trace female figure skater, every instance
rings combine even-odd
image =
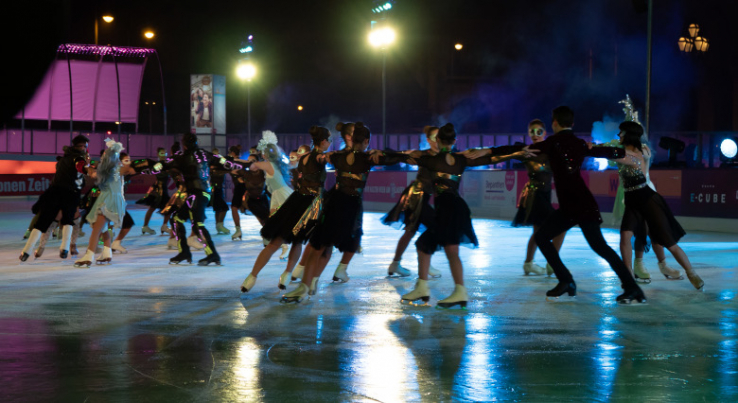
[[[157,232],[149,227],[149,223],[154,211],[158,209],[160,211],[165,208],[170,198],[168,190],[169,172],[161,172],[155,176],[156,183],[150,188],[145,197],[137,201],[136,204],[148,205],[148,209],[145,215],[144,222],[142,229],[142,234],[154,234]],[[163,222],[160,230],[162,235],[166,233],[171,234],[171,230],[166,223],[169,221],[169,215],[165,213]],[[166,161],[167,156],[166,148],[160,147],[157,150],[157,157],[160,162]]]
[[[518,211],[512,222],[512,226],[533,226],[533,232],[528,242],[525,262],[523,266],[525,275],[533,274],[538,275],[546,274],[550,277],[553,273],[552,267],[547,264],[546,268],[536,265],[533,261],[537,247],[534,236],[536,232],[545,220],[554,210],[551,204],[552,172],[548,164],[548,157],[544,154],[540,154],[534,157],[523,159],[529,179],[520,195],[518,205]],[[546,136],[545,124],[540,119],[534,119],[528,125],[528,134],[533,144],[543,141]],[[553,239],[553,244],[557,251],[561,248],[566,233],[562,232]]]
[[[121,176],[121,166],[120,153],[123,148],[122,144],[110,139],[106,139],[107,148],[104,153],[98,166],[95,176],[100,193],[91,209],[87,215],[87,220],[92,227],[87,250],[85,254],[74,263],[75,267],[89,267],[94,259],[97,264],[108,264],[112,261],[111,238],[109,232],[104,230],[110,221],[115,227],[121,228],[125,211],[125,200],[123,192],[123,182]],[[101,233],[103,233],[104,248],[101,256],[95,260],[95,250]]]
[[[433,173],[425,167],[419,167],[416,178],[402,193],[398,202],[382,220],[385,225],[393,226],[397,224],[404,225],[404,232],[398,242],[394,258],[388,269],[388,276],[396,274],[403,277],[410,276],[410,271],[400,265],[401,258],[415,234],[421,229],[425,229],[434,224],[434,211],[429,202],[432,194],[433,182]],[[431,148],[414,154],[418,157],[425,155],[432,156],[437,154],[439,150],[437,142],[438,127],[432,126],[426,126],[423,131]],[[441,272],[430,265],[429,270],[429,275],[434,278],[441,277]]]
[[[249,169],[253,171],[264,171],[267,190],[271,195],[270,206],[270,215],[274,215],[294,191],[287,184],[285,178],[289,178],[289,166],[283,161],[284,155],[277,144],[278,140],[275,134],[270,131],[265,131],[262,138],[257,146],[257,149],[263,157],[264,161],[255,162],[250,165]],[[280,260],[284,260],[288,253],[289,247],[287,244],[283,244]]]
[[[327,158],[336,169],[336,185],[331,192],[331,196],[326,199],[323,213],[310,240],[312,250],[309,254],[308,261],[302,281],[295,290],[283,296],[282,302],[299,302],[307,293],[314,294],[317,289],[316,283],[331,256],[334,245],[343,253],[355,253],[361,244],[363,207],[362,196],[372,165],[391,165],[407,159],[407,154],[396,154],[379,157],[373,160],[372,155],[366,152],[371,136],[369,129],[360,122],[355,124],[352,140],[352,149],[343,150],[329,154]]]
[[[466,309],[468,298],[467,292],[464,286],[463,268],[459,255],[459,244],[478,246],[478,242],[472,225],[470,209],[458,192],[462,175],[466,167],[471,166],[489,165],[492,161],[488,155],[474,159],[467,159],[460,153],[452,153],[451,150],[456,142],[456,133],[452,124],[448,123],[439,129],[437,140],[440,151],[437,155],[424,155],[415,160],[407,161],[429,169],[432,173],[435,192],[435,223],[420,236],[416,242],[418,256],[419,278],[413,291],[402,296],[402,301],[409,302],[420,300],[427,302],[430,296],[430,290],[427,284],[431,254],[443,248],[449,261],[455,288],[451,295],[437,303],[437,308],[450,308],[456,306]],[[516,158],[526,156],[526,151],[522,150],[508,156],[508,158]]]
[[[678,240],[686,233],[673,216],[668,206],[660,195],[648,186],[648,182],[643,168],[647,162],[644,158],[641,140],[643,129],[639,124],[631,121],[627,121],[620,124],[621,143],[625,147],[626,153],[625,158],[617,159],[618,167],[618,172],[625,191],[625,211],[621,228],[621,249],[627,241],[627,245],[623,258],[626,266],[630,267],[630,240],[633,235],[632,228],[637,228],[635,235],[638,243],[644,245],[646,241],[646,231],[644,225],[638,225],[645,222],[648,226],[648,233],[655,243],[662,245],[669,250],[677,261],[684,269],[689,280],[696,289],[702,290],[704,286],[703,280],[695,273],[687,256],[677,244]]]
[[[225,189],[224,185],[227,172],[218,165],[210,165],[210,181],[212,189],[212,197],[210,203],[215,214],[216,226],[217,235],[225,234],[226,235],[230,234],[230,230],[224,226],[224,221],[226,213],[230,208],[225,200]],[[215,156],[220,156],[219,149],[215,148],[211,151]]]
[[[326,176],[325,167],[326,162],[323,154],[330,146],[330,132],[324,127],[312,126],[309,132],[312,138],[313,150],[301,158],[298,164],[298,169],[300,177],[298,187],[272,216],[271,215],[261,230],[262,237],[270,241],[257,257],[251,272],[241,285],[241,292],[247,292],[252,289],[262,268],[266,265],[274,253],[285,243],[292,244],[286,270],[280,277],[278,285],[280,289],[284,289],[289,279],[292,270],[300,256],[302,243],[307,240],[316,223],[322,209],[324,180]]]

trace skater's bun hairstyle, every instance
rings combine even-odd
[[[120,154],[119,155],[121,160],[128,156],[129,154],[125,152],[120,152]]]
[[[535,125],[538,125],[545,129],[545,124],[542,120],[538,119],[532,119],[528,124],[528,126],[529,128]]]
[[[431,137],[433,132],[439,130],[439,128],[435,126],[426,126],[422,129],[425,134],[427,138],[429,138]]]
[[[89,142],[89,139],[85,136],[80,134],[73,138],[72,143],[73,146],[77,146],[79,144],[85,143]]]
[[[371,139],[371,133],[369,128],[362,122],[357,122],[355,125],[354,131],[352,139],[354,145],[361,145],[363,142]]]
[[[456,133],[453,124],[448,123],[443,126],[439,128],[437,138],[440,143],[447,145],[453,144],[456,139],[457,134]]]
[[[324,127],[317,126],[313,126],[309,129],[309,133],[312,139],[313,146],[318,146],[323,140],[327,140],[330,138],[330,134],[329,130]]]
[[[157,150],[157,154],[162,151],[166,151],[166,149],[162,147],[158,147]]]
[[[567,106],[559,106],[552,111],[552,119],[558,122],[559,126],[563,128],[572,127],[574,123],[574,113],[572,109]]]
[[[171,149],[171,153],[174,154],[180,151],[181,149],[180,143],[175,141],[172,145],[170,151]]]
[[[643,127],[639,124],[635,122],[631,121],[625,121],[620,124],[619,128],[622,133],[621,142],[624,146],[630,145],[642,152],[642,143],[641,138],[644,132]]]
[[[198,148],[198,138],[196,134],[190,133],[185,133],[182,139],[182,143],[184,147],[191,151]]]
[[[340,122],[336,124],[335,128],[340,134],[343,140],[346,141],[346,137],[350,136],[352,131],[355,127],[355,123],[348,122],[344,123]]]

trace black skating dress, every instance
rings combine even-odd
[[[215,165],[210,167],[211,196],[212,195],[210,202],[215,213],[225,212],[229,210],[229,206],[225,200],[225,177],[228,172]]]
[[[307,242],[316,224],[322,210],[323,203],[324,183],[326,178],[325,161],[320,161],[317,157],[323,153],[314,150],[300,158],[297,168],[299,175],[297,188],[284,203],[266,222],[262,228],[261,235],[264,239],[270,240],[279,237],[286,243]]]
[[[168,190],[168,184],[170,176],[168,172],[160,172],[155,175],[156,181],[149,189],[146,195],[141,199],[136,202],[136,204],[141,204],[161,210],[165,207],[170,199],[170,196]]]
[[[252,171],[248,169],[252,163],[251,162],[245,163],[241,162],[245,169],[239,171],[233,176],[234,184],[233,206],[237,206],[243,213],[247,208],[263,225],[269,217],[270,213],[270,199],[266,191],[265,180],[265,174],[262,170],[256,171]],[[240,195],[240,199],[236,199],[237,195]]]
[[[553,175],[548,163],[548,158],[544,153],[537,156],[523,160],[523,163],[526,168],[529,179],[519,197],[517,206],[518,210],[511,224],[513,227],[526,226],[540,226],[545,220],[554,210],[551,203],[552,181]]]
[[[478,247],[478,241],[472,225],[470,209],[458,192],[462,175],[467,166],[490,165],[490,156],[473,159],[467,159],[462,154],[456,153],[441,152],[435,156],[425,155],[416,160],[418,166],[427,168],[433,175],[435,210],[434,224],[421,235],[415,243],[418,250],[428,254],[432,254],[446,245],[462,245],[472,247]],[[450,155],[454,160],[453,165],[449,164],[446,157]]]
[[[625,158],[631,160],[636,166],[618,163],[618,172],[623,185],[624,191],[625,210],[621,225],[621,231],[633,231],[636,238],[636,245],[647,245],[646,235],[650,236],[651,240],[667,248],[675,245],[686,233],[677,221],[661,195],[648,186],[647,180],[642,169],[640,160],[628,153]]]
[[[402,228],[403,224],[406,231],[414,231],[423,230],[434,224],[434,212],[430,202],[433,191],[433,173],[428,169],[424,167],[419,167],[416,179],[408,186],[403,191],[397,203],[382,219],[382,223],[397,228]],[[425,150],[421,152],[421,156],[428,156],[433,155],[431,150]]]
[[[336,170],[336,186],[328,192],[321,217],[310,240],[311,245],[317,249],[325,247],[336,246],[340,251],[353,253],[357,252],[361,244],[363,216],[363,193],[368,177],[370,169],[376,165],[390,165],[407,160],[408,156],[404,154],[393,153],[381,156],[378,164],[372,163],[370,154],[365,152],[349,150],[342,150],[331,155],[330,161]]]

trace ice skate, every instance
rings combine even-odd
[[[70,255],[73,256],[77,256],[79,253],[77,249],[76,244],[71,244],[70,247]]]
[[[167,243],[167,249],[178,249],[178,243],[176,239],[177,238],[169,238],[168,242]]]
[[[319,277],[314,277],[311,282],[311,284],[309,288],[308,294],[312,296],[316,295],[319,287],[318,288],[319,282]]]
[[[74,266],[76,267],[80,267],[89,268],[91,265],[93,260],[95,259],[94,252],[88,249],[86,249],[86,253],[79,259],[75,261]]]
[[[308,288],[304,283],[300,283],[296,289],[290,292],[283,295],[280,302],[285,303],[297,303],[302,301],[308,294]]]
[[[59,238],[60,234],[60,228],[58,225],[52,232],[52,238],[55,239]]]
[[[651,277],[644,264],[642,258],[636,258],[634,264],[634,276],[637,282],[645,284],[649,284],[651,281]]]
[[[542,275],[546,273],[546,269],[538,265],[531,261],[532,262],[524,262],[523,268],[524,270],[524,275],[528,276],[529,275]]]
[[[433,278],[440,278],[442,275],[442,273],[431,265],[429,267],[429,276]]]
[[[155,235],[156,233],[156,231],[152,229],[148,226],[143,226],[141,229],[142,235]]]
[[[426,305],[430,298],[429,296],[430,294],[429,288],[426,280],[418,279],[416,283],[415,288],[410,292],[401,296],[401,303],[406,303],[413,304],[415,301],[422,300]]]
[[[166,234],[170,235],[172,234],[172,230],[166,225],[162,225],[160,228],[160,231],[161,235],[165,235]]]
[[[252,275],[253,274],[249,274],[245,280],[243,282],[240,289],[242,293],[250,291],[256,283],[257,277]]]
[[[453,293],[448,297],[437,302],[436,309],[447,309],[451,308],[455,306],[460,306],[461,309],[466,310],[466,307],[468,299],[468,295],[466,290],[464,286],[456,284]]]
[[[201,242],[198,237],[194,235],[190,235],[187,239],[188,246],[193,249],[197,250],[201,250],[204,249],[204,245]]]
[[[212,254],[208,255],[204,258],[198,261],[198,265],[201,266],[208,266],[212,264],[216,266],[220,266],[221,264],[220,256],[216,253],[210,253]]]
[[[42,256],[45,249],[45,247],[39,246],[36,251],[35,250],[34,256],[37,260],[39,258]]]
[[[400,261],[392,261],[388,268],[388,276],[391,276],[396,275],[400,277],[406,277],[410,275],[410,270],[406,269],[400,265]]]
[[[86,235],[86,233],[80,229],[78,236],[81,237],[87,236]]]
[[[283,244],[281,247],[282,251],[281,255],[279,256],[279,260],[282,261],[286,261],[288,258],[290,247],[291,246],[287,244]]]
[[[27,261],[30,256],[30,254],[33,250],[40,239],[42,235],[41,231],[37,229],[33,229],[23,249],[19,258],[21,262]]]
[[[241,228],[237,226],[235,231],[233,235],[232,234],[232,239],[233,241],[240,240],[242,239],[242,235]]]
[[[30,235],[32,231],[31,229],[27,229],[23,237],[24,241],[26,238],[27,240]]]
[[[546,273],[548,277],[550,277],[555,274],[553,269],[551,265],[547,263],[546,268]]]
[[[108,265],[112,263],[112,249],[109,247],[104,247],[102,253],[100,257],[96,259],[96,264],[99,265]]]
[[[65,259],[69,256],[69,252],[72,238],[73,234],[73,225],[63,225],[60,236],[61,240],[60,251],[60,258]]]
[[[562,296],[562,295],[566,294],[570,297],[575,297],[577,288],[575,282],[571,281],[570,283],[559,282],[556,287],[546,292],[547,300],[555,300]]]
[[[218,235],[222,235],[221,234],[225,235],[230,234],[230,230],[225,227],[223,223],[216,223],[216,230]]]
[[[630,304],[634,302],[642,303],[646,303],[646,298],[642,290],[637,286],[634,287],[626,290],[625,289],[624,293],[616,297],[616,301],[621,304]]]
[[[127,249],[121,245],[121,241],[120,240],[116,240],[112,242],[111,249],[114,251],[112,252],[117,252],[122,254],[126,254],[127,253]]]
[[[704,287],[704,282],[699,275],[696,274],[692,268],[688,269],[690,270],[685,269],[688,278],[691,284],[699,291],[703,291]]]
[[[169,264],[172,265],[188,265],[192,264],[192,257],[190,253],[187,253],[181,252],[174,257],[170,259]]]
[[[665,260],[664,261],[658,262],[659,270],[664,275],[666,279],[671,280],[683,280],[684,276],[680,272],[680,271],[672,268],[667,264]]]
[[[278,284],[278,288],[283,290],[286,289],[286,286],[289,281],[291,274],[292,273],[287,272],[283,272],[280,276]]]
[[[339,263],[338,267],[334,273],[333,280],[335,282],[339,282],[344,283],[348,282],[350,278],[347,274],[347,265],[345,264]]]
[[[296,281],[302,278],[304,270],[304,266],[300,264],[297,264],[293,270],[292,272],[291,279],[292,281]]]

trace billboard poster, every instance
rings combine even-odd
[[[214,118],[214,134],[226,134],[226,93],[225,76],[213,75],[213,81],[214,85],[213,92]]]
[[[213,95],[214,85],[214,76],[211,74],[202,74],[198,75],[191,75],[190,106],[191,110],[190,125],[191,133],[198,134],[214,134],[216,129],[214,123],[215,118],[214,113]]]

